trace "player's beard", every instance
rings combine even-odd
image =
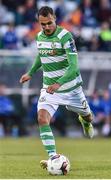
[[[49,35],[53,33],[51,30],[48,29],[44,31],[46,35]]]

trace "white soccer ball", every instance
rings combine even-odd
[[[54,175],[65,175],[69,172],[70,168],[70,163],[67,157],[63,155],[59,154],[58,154],[54,156],[50,158],[49,158],[47,166],[47,171],[48,169],[49,174]]]

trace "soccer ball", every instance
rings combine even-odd
[[[50,158],[49,159],[47,165],[47,169],[49,173],[49,174],[54,175],[65,175],[69,172],[70,168],[70,163],[67,157],[63,155],[59,154],[58,154]]]

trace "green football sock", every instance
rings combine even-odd
[[[43,144],[49,156],[51,156],[56,155],[56,151],[55,140],[51,129],[49,125],[42,125],[44,126],[40,126],[40,136]]]
[[[92,122],[89,122],[84,119],[83,118],[83,122],[86,126],[90,124]]]

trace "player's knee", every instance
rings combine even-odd
[[[47,111],[43,110],[40,110],[38,113],[38,121],[39,125],[44,125],[49,123],[50,119],[48,115]]]
[[[48,124],[48,120],[47,119],[44,115],[40,114],[39,116],[38,114],[38,121],[39,125],[43,125]]]

